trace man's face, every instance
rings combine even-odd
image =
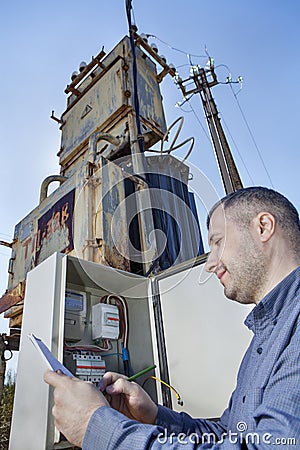
[[[228,298],[245,304],[252,303],[257,303],[261,298],[261,294],[266,276],[266,266],[264,256],[255,239],[255,233],[251,233],[251,227],[240,228],[234,221],[224,214],[222,204],[213,213],[210,222],[208,234],[208,240],[211,250],[205,267],[207,271],[215,273],[224,287],[224,293]]]

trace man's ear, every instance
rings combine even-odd
[[[267,242],[273,235],[275,231],[276,224],[276,220],[274,216],[271,214],[267,212],[261,212],[256,216],[255,221],[256,228],[259,233],[259,235],[261,242]]]

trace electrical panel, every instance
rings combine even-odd
[[[33,450],[73,449],[73,445],[68,443],[55,427],[51,409],[49,387],[42,379],[47,367],[27,336],[32,333],[43,341],[56,357],[74,376],[97,385],[106,371],[114,371],[129,377],[154,364],[158,365],[155,336],[152,332],[152,302],[148,297],[148,280],[143,277],[114,270],[110,267],[93,263],[56,252],[29,273],[26,288],[26,305],[21,334],[21,351],[19,356],[13,418],[10,439],[10,450],[22,450],[27,447]],[[93,340],[92,329],[92,311],[94,305],[105,304],[103,317],[104,325],[111,322],[111,318],[119,319],[118,326],[114,327],[116,339],[104,337]],[[158,401],[159,392],[155,381],[148,380],[144,387],[154,401]],[[150,375],[155,375],[154,369],[138,378],[137,382],[142,385]],[[99,336],[108,335],[100,330]],[[26,409],[31,414],[23,414]],[[41,303],[41,291],[44,295]],[[40,319],[45,316],[47,320]]]
[[[92,306],[92,335],[93,339],[101,339],[105,338],[110,339],[118,339],[119,335],[119,326],[120,320],[118,307],[114,305],[100,303]]]
[[[127,304],[125,298],[115,295],[88,289],[84,291],[72,286],[65,291],[64,334],[64,364],[78,378],[98,384],[106,370],[119,371],[130,376],[129,359],[129,352],[127,348],[128,326]]]

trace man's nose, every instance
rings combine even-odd
[[[205,266],[205,270],[208,272],[214,272],[219,262],[219,259],[215,253],[216,252],[211,251],[208,255],[207,262],[206,260]]]

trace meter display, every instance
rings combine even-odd
[[[83,311],[84,309],[84,302],[85,298],[84,294],[75,292],[67,291],[66,290],[65,301],[65,309],[68,311],[75,311],[73,312],[79,311]]]
[[[66,291],[65,296],[65,318],[64,322],[65,324],[65,339],[72,341],[78,341],[82,339],[84,331],[86,320],[86,294],[83,292],[70,291]]]

